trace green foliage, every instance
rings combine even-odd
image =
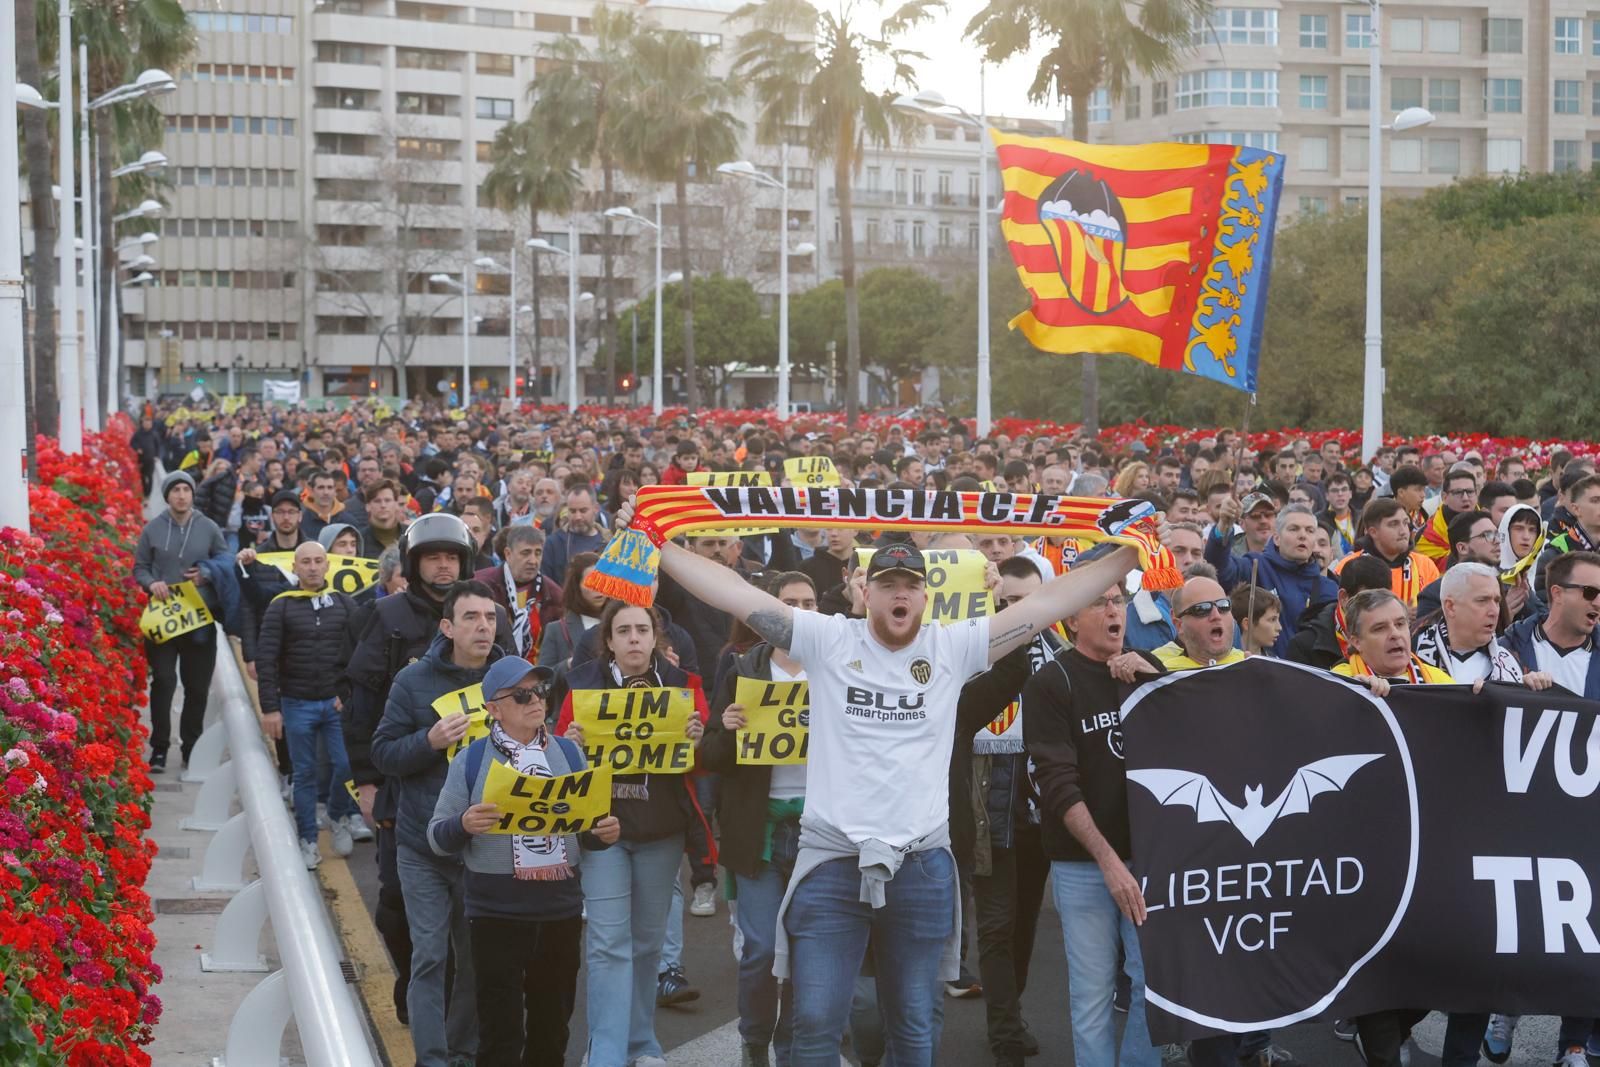
[[[759,297],[749,280],[716,274],[698,278],[694,284],[696,311],[695,343],[698,373],[713,374],[726,365],[775,366],[777,338],[775,323],[762,313]],[[664,285],[663,316],[663,366],[666,371],[682,372],[684,366],[682,321],[679,303],[681,284]],[[625,352],[631,352],[632,318],[638,316],[639,358],[640,375],[648,375],[653,369],[653,344],[654,296],[653,292],[622,316],[620,327]]]
[[[950,307],[950,299],[936,280],[912,268],[880,268],[864,273],[859,284],[861,345],[864,365],[885,368],[891,378],[912,377],[933,361]],[[845,315],[843,285],[836,279],[790,298],[790,359],[795,363],[825,368],[828,363],[827,344],[832,341],[842,353],[845,342]]]

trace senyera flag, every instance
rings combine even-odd
[[[1165,143],[1123,146],[1087,144],[1064,139],[1027,137],[992,131],[1005,191],[1002,229],[1032,305],[1011,321],[1038,349],[1055,353],[1123,353],[1160,367],[1209,378],[1254,393],[1274,229],[1285,161],[1279,153],[1246,147]]]

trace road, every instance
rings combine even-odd
[[[657,1031],[673,1067],[723,1066],[737,1063],[736,967],[726,902],[720,902],[715,918],[685,917],[684,969],[702,997],[686,1007],[657,1010]],[[1044,1052],[1032,1062],[1042,1067],[1073,1064],[1066,967],[1058,919],[1047,896],[1028,989],[1024,997],[1024,1015]],[[948,999],[939,1062],[964,1067],[992,1063],[986,1040],[984,1001]],[[1279,1032],[1275,1041],[1311,1067],[1361,1067],[1353,1047],[1334,1038],[1327,1023],[1308,1023]],[[1554,1060],[1555,1019],[1543,1017],[1526,1019],[1519,1030],[1511,1067],[1542,1067]],[[372,844],[362,844],[350,859],[350,871],[369,916],[377,893],[376,863]],[[1444,1018],[1435,1013],[1418,1029],[1410,1067],[1437,1067]],[[584,983],[580,977],[568,1067],[582,1064],[585,1026]],[[376,1018],[391,1008],[380,998],[369,1006]],[[401,1050],[392,1057],[394,1065],[408,1064]]]

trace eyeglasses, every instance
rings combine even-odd
[[[1110,594],[1097,599],[1086,606],[1086,610],[1104,610],[1110,608],[1120,608],[1126,605],[1126,598],[1119,594]]]
[[[1473,495],[1474,490],[1471,486],[1463,488],[1447,489],[1443,495],[1454,496],[1469,497]]]
[[[517,688],[510,691],[507,697],[517,704],[525,706],[530,704],[536,699],[542,702],[546,700],[552,684],[548,682],[542,682],[531,686]]]
[[[1228,597],[1214,600],[1198,602],[1185,608],[1177,614],[1181,617],[1192,617],[1197,618],[1209,616],[1214,609],[1225,614],[1231,610],[1231,601]]]
[[[1483,539],[1487,543],[1492,545],[1501,543],[1502,537],[1498,530],[1486,530],[1471,536],[1468,540],[1477,539]]]
[[[1577,591],[1585,601],[1593,602],[1600,597],[1600,587],[1585,584],[1573,583],[1555,583],[1557,587],[1565,589]]]

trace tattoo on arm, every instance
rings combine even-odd
[[[1031,622],[1023,622],[1000,634],[992,635],[990,643],[990,648],[996,648],[1032,634],[1036,628],[1035,624]]]
[[[794,621],[791,609],[779,610],[762,608],[753,612],[745,619],[748,625],[776,648],[787,652],[791,647],[794,635]]]

